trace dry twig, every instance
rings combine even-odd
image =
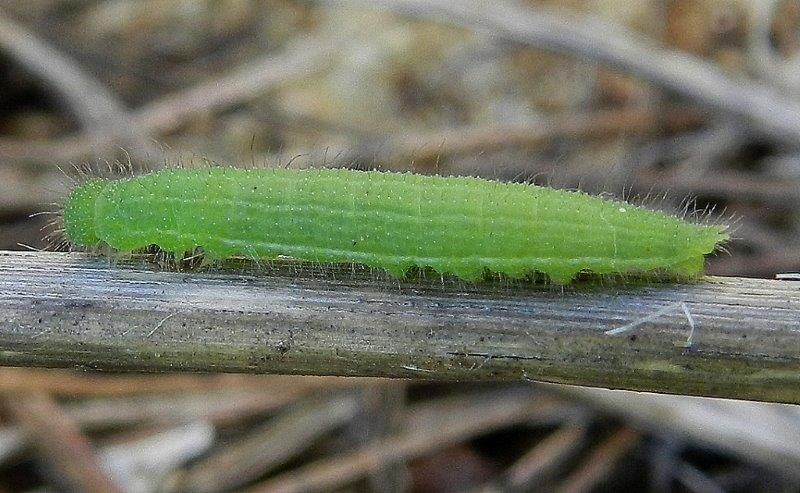
[[[90,139],[91,145],[97,151],[115,142],[126,147],[141,159],[147,160],[153,148],[148,136],[130,117],[125,109],[113,94],[101,83],[80,68],[76,62],[42,40],[32,32],[13,21],[0,10],[0,49],[19,63],[59,94],[82,123]]]
[[[280,466],[293,457],[314,444],[315,440],[353,418],[359,410],[358,400],[352,395],[340,395],[327,399],[302,401],[264,424],[251,430],[243,439],[220,448],[179,474],[177,479],[170,491],[205,493],[232,490],[262,476],[267,472]]]
[[[112,481],[103,469],[96,452],[89,441],[81,432],[74,421],[66,414],[50,396],[43,392],[7,394],[5,404],[13,416],[33,439],[37,447],[41,449],[43,459],[52,460],[51,466],[57,468],[58,478],[76,491],[96,492],[101,493],[122,491]]]
[[[400,283],[350,268],[303,271],[305,264],[276,262],[270,272],[198,273],[157,272],[136,264],[117,263],[74,253],[0,252],[0,345],[5,365],[88,367],[110,370],[261,372],[477,380],[524,379],[643,390],[794,402],[800,402],[795,376],[800,366],[800,285],[791,282],[732,278],[711,278],[688,284],[637,284],[566,287],[561,291],[523,283],[492,282],[475,285],[422,279]],[[692,350],[680,346],[688,331],[684,313],[678,308],[644,325],[628,337],[608,337],[604,332],[642,319],[667,307],[686,305],[700,328]],[[177,312],[154,335],[146,337],[166,315]]]
[[[745,118],[772,137],[792,144],[796,143],[800,134],[800,103],[784,96],[769,85],[741,77],[736,78],[722,71],[718,66],[691,55],[671,49],[620,26],[614,25],[594,17],[561,14],[508,1],[484,2],[473,0],[323,0],[328,4],[386,9],[401,13],[464,27],[481,33],[538,48],[574,55],[614,66],[706,105]]]
[[[552,419],[557,415],[559,405],[539,395],[533,396],[528,392],[508,391],[460,397],[429,404],[429,408],[410,411],[407,431],[374,443],[355,452],[317,461],[275,477],[251,488],[246,492],[294,493],[320,491],[328,491],[349,483],[388,464],[412,459],[481,434],[529,419],[545,416]]]

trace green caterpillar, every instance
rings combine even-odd
[[[566,284],[583,270],[596,274],[664,274],[674,277],[694,277],[703,273],[704,256],[728,239],[725,226],[693,224],[667,214],[574,191],[565,191],[525,184],[500,182],[468,177],[448,177],[337,169],[298,170],[280,169],[238,169],[217,167],[204,169],[168,169],[121,180],[92,179],[73,189],[65,201],[62,214],[66,237],[73,244],[89,247],[104,243],[117,250],[129,252],[155,244],[165,251],[180,254],[199,247],[210,260],[241,256],[264,260],[286,255],[301,260],[330,263],[356,263],[383,269],[400,278],[412,267],[429,268],[467,280],[479,280],[488,270],[516,279],[535,272],[546,274],[553,283]]]

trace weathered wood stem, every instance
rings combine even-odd
[[[316,269],[295,266],[219,272],[160,272],[145,262],[116,262],[75,253],[0,252],[0,365],[90,368],[119,371],[192,371],[381,376],[422,379],[483,380],[522,379],[648,391],[800,403],[800,282],[714,277],[697,283],[575,286],[556,289],[502,281],[478,285],[435,279],[401,283],[367,271]],[[684,348],[689,326],[683,303],[697,325],[691,348]],[[642,320],[642,324],[614,337],[604,332]]]

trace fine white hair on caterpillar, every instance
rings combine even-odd
[[[257,261],[287,257],[316,264],[351,263],[384,270],[394,277],[402,278],[412,269],[430,269],[468,281],[479,280],[492,273],[515,279],[542,273],[554,284],[567,284],[579,274],[637,276],[660,280],[696,278],[703,273],[704,256],[715,251],[729,238],[727,225],[708,221],[690,222],[680,217],[622,201],[524,183],[512,183],[469,177],[448,177],[389,172],[331,169],[237,168],[212,166],[197,168],[169,168],[116,179],[95,177],[81,168],[83,183],[74,187],[65,200],[60,216],[65,240],[78,247],[111,249],[116,252],[134,252],[152,245],[177,256],[200,251],[206,260],[220,260],[243,256]],[[707,219],[712,214],[707,210],[699,215]],[[685,216],[693,207],[687,200]]]

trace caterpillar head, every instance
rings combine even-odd
[[[96,200],[109,181],[105,179],[94,179],[83,183],[72,190],[65,201],[62,214],[62,218],[66,236],[71,243],[82,246],[94,246],[101,242],[95,231],[95,206]]]

